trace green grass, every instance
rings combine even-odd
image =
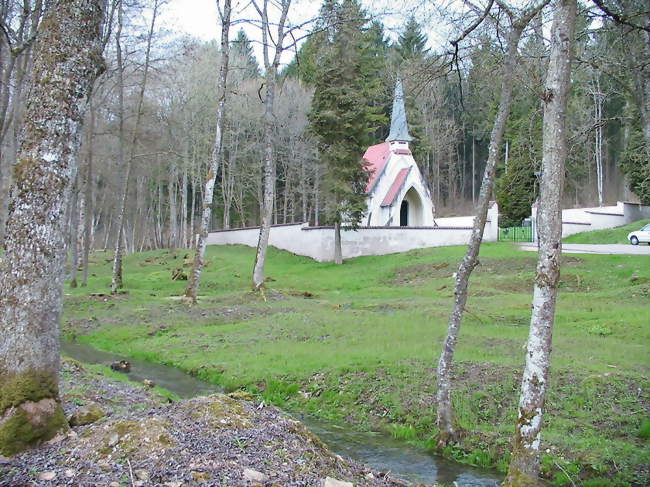
[[[586,244],[630,244],[626,237],[630,232],[641,229],[646,224],[650,223],[650,219],[641,220],[625,225],[610,229],[598,230],[571,235],[563,240],[567,243]]]
[[[435,433],[435,367],[453,300],[454,273],[465,248],[459,247],[418,250],[402,254],[351,259],[342,266],[317,262],[273,249],[269,250],[267,301],[249,291],[254,249],[238,246],[208,248],[209,265],[203,273],[200,305],[189,307],[178,300],[186,283],[170,281],[173,270],[184,265],[186,252],[149,252],[128,256],[125,261],[126,293],[116,297],[88,295],[108,291],[110,284],[110,254],[95,253],[88,289],[66,290],[64,333],[102,349],[172,365],[231,389],[243,388],[281,406],[333,420],[351,422],[359,428],[383,428],[402,440],[433,446]],[[577,467],[583,479],[607,478],[611,485],[630,485],[640,465],[650,463],[645,425],[650,397],[648,385],[650,329],[650,267],[645,256],[588,255],[564,257],[554,340],[552,380],[543,435],[543,449],[550,451],[545,472],[558,485],[569,485],[557,463],[568,472]],[[536,256],[505,242],[483,245],[481,261],[472,278],[470,297],[456,356],[454,403],[460,424],[471,432],[458,447],[445,452],[450,456],[473,464],[505,465],[513,426],[528,328]]]

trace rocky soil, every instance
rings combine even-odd
[[[158,393],[136,384],[110,379],[98,371],[85,368],[76,362],[67,359],[62,365],[62,394],[66,413],[74,427],[49,442],[13,458],[0,457],[0,487],[41,486],[175,487],[188,486],[246,487],[251,486],[307,486],[340,487],[361,486],[403,486],[408,484],[386,473],[371,471],[368,467],[342,458],[330,452],[324,444],[301,424],[274,408],[251,402],[243,395],[214,395],[173,403]]]

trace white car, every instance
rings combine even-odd
[[[647,242],[650,246],[650,224],[647,224],[639,230],[629,233],[627,237],[632,245],[637,245],[641,242]]]

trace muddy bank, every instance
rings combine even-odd
[[[350,482],[356,486],[398,486],[407,484],[385,472],[371,471],[368,467],[342,458],[330,452],[324,444],[300,423],[288,417],[276,408],[249,402],[247,397],[234,397],[218,394],[172,403],[157,392],[109,377],[67,359],[62,366],[62,392],[66,414],[76,423],[93,422],[72,427],[70,431],[41,446],[10,459],[0,458],[0,487],[35,486],[163,486],[167,487],[200,486],[349,486],[335,481]]]

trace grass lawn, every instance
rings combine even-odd
[[[629,244],[627,236],[630,232],[641,229],[646,224],[650,223],[650,219],[646,219],[610,229],[606,229],[580,233],[572,235],[562,240],[567,243],[586,244]]]
[[[63,333],[102,349],[175,366],[230,389],[243,388],[285,408],[353,424],[356,428],[384,428],[399,438],[432,447],[435,434],[435,368],[452,303],[453,275],[465,247],[418,250],[400,254],[352,259],[340,267],[270,249],[267,266],[268,286],[264,299],[248,291],[255,249],[240,246],[208,247],[209,264],[203,275],[200,304],[191,308],[178,300],[187,282],[170,280],[173,270],[190,264],[189,251],[158,251],[130,255],[125,260],[125,293],[114,297],[93,294],[110,292],[110,254],[95,253],[88,288],[66,290]],[[650,261],[644,256],[588,255],[564,257],[554,340],[552,380],[542,441],[544,472],[556,486],[584,480],[582,486],[641,485],[650,463],[650,389],[648,385],[650,326]],[[470,289],[470,297],[456,356],[454,403],[460,425],[470,431],[460,445],[443,453],[474,465],[505,467],[513,428],[531,306],[531,294],[536,256],[507,243],[484,244]]]

